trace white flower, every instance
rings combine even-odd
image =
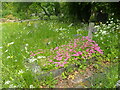
[[[12,58],[14,57],[12,56],[8,56],[7,59]]]
[[[113,21],[110,21],[110,23],[113,23]]]
[[[15,43],[14,42],[8,43],[7,47],[8,46],[9,46]]]
[[[94,28],[98,28],[100,26],[96,25],[98,26],[94,26]]]
[[[58,29],[54,30],[57,31],[58,31]]]
[[[15,87],[12,83],[9,87],[10,88],[16,88],[16,85]]]
[[[98,34],[96,34],[95,37],[98,37]]]
[[[118,18],[117,21],[118,22],[119,22]]]
[[[4,51],[7,52],[8,52],[8,50]]]
[[[115,29],[120,29],[118,27]]]
[[[18,60],[15,60],[16,63]]]
[[[72,22],[68,27],[70,27],[74,24]]]
[[[43,58],[47,58],[44,56],[38,56],[37,58],[39,59]]]
[[[27,47],[25,47],[26,52],[27,51]]]
[[[28,46],[28,44],[25,44],[25,46]]]
[[[105,23],[110,23],[108,21]]]
[[[7,43],[10,45],[14,44],[14,42],[10,42],[12,43]]]
[[[30,88],[36,88],[32,85],[30,85]]]
[[[22,70],[19,70],[18,74],[21,74],[25,72],[21,69]]]
[[[100,37],[101,40],[104,40],[102,39],[104,38]]]
[[[60,36],[64,34],[60,33],[59,36],[60,34]]]
[[[77,32],[81,31],[81,29],[78,29]]]
[[[101,29],[100,32],[103,32]]]
[[[10,82],[11,81],[6,81],[5,84],[9,84]]]
[[[0,47],[1,50],[3,47]]]
[[[103,31],[102,34],[105,35],[108,33],[105,31]]]
[[[9,59],[10,57],[11,56],[6,57]]]
[[[63,30],[62,26],[59,30]]]
[[[32,59],[28,59],[30,63],[31,63],[37,60],[36,58],[30,58]]]
[[[48,42],[47,45],[48,45],[52,42]]]
[[[108,24],[108,27],[112,25],[110,24]]]

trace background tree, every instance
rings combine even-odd
[[[60,18],[60,20],[76,22],[86,22],[84,23],[91,21],[97,21],[97,19],[96,17],[100,11],[105,14],[106,12],[106,17],[108,13],[108,18],[112,18],[112,17],[116,19],[120,19],[120,14],[119,10],[120,6],[120,2],[115,2],[117,3],[111,2],[3,2],[2,5],[2,9],[3,7],[2,13],[3,17],[7,16],[8,15],[12,15],[17,18],[24,19],[26,19],[33,18],[32,14],[33,15],[37,18],[41,18],[42,19],[46,17],[49,19],[51,18],[52,20],[51,16],[61,17]]]

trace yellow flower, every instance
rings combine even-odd
[[[7,47],[11,46],[9,45],[8,43]]]
[[[13,56],[9,56],[6,58],[10,59],[8,58],[13,58]]]
[[[12,58],[13,58],[13,56],[9,57]]]

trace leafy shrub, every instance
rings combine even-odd
[[[96,33],[95,31],[94,38],[93,39],[100,45],[102,50],[104,50],[104,53],[106,60],[116,61],[117,58],[118,60],[118,49],[119,51],[118,46],[119,46],[118,43],[118,36],[120,28],[119,26],[120,26],[119,20],[118,19],[116,23],[112,22],[114,21],[109,21],[111,22],[107,25],[105,24],[101,24],[94,27],[96,27],[98,31]]]

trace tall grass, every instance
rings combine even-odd
[[[53,48],[60,45],[67,43],[70,39],[76,37],[73,35],[77,34],[76,30],[80,28],[80,26],[73,27],[70,23],[64,24],[66,23],[62,23],[55,21],[42,21],[43,20],[39,21],[24,22],[20,23],[18,22],[10,23],[3,23],[2,26],[2,65],[2,72],[3,76],[2,79],[3,83],[3,87],[24,87],[29,88],[29,84],[30,86],[31,84],[37,87],[39,87],[39,83],[37,84],[35,83],[32,75],[30,71],[25,69],[24,63],[26,59],[30,57],[30,51],[35,51],[39,49],[48,49]],[[42,65],[45,63],[45,60],[43,60],[38,63]],[[47,52],[46,55],[48,54]]]
[[[100,74],[96,75],[96,78],[94,78],[91,80],[92,84],[91,88],[116,88],[116,84],[118,80],[118,74],[119,76],[118,71],[118,64],[114,64],[116,65],[111,65],[109,68],[104,70],[103,74]]]

